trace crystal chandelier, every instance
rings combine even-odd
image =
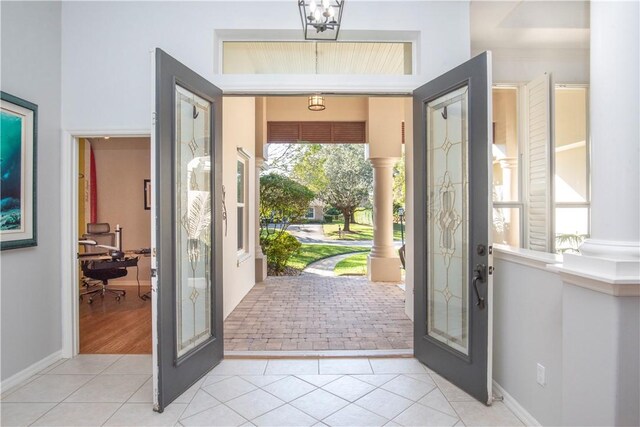
[[[299,0],[298,3],[303,27],[304,35],[306,40],[337,40],[340,28],[341,18],[345,0]]]

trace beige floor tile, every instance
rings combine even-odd
[[[374,386],[378,387],[391,380],[398,375],[392,374],[376,374],[374,375],[353,375],[352,377],[368,383]]]
[[[475,399],[471,396],[447,380],[440,376],[436,374],[431,374],[431,376],[438,387],[449,401],[475,401]]]
[[[255,418],[283,405],[285,402],[278,398],[262,390],[256,390],[226,402],[226,405],[243,417],[251,421]]]
[[[56,405],[56,403],[0,403],[0,425],[7,427],[18,426],[24,426],[29,425],[35,421],[44,414]]]
[[[316,389],[316,387],[294,376],[290,376],[263,387],[264,390],[272,394],[285,402],[289,402]]]
[[[315,418],[320,420],[348,405],[348,401],[341,398],[321,389],[320,388],[291,402],[291,405],[299,409]]]
[[[345,426],[354,427],[365,426],[369,427],[376,426],[382,426],[388,422],[389,420],[363,408],[354,404],[351,404],[321,421],[329,426]]]
[[[356,401],[355,404],[356,404],[370,411],[386,418],[391,419],[403,412],[406,409],[414,403],[410,400],[405,398],[381,389],[376,389]]]
[[[318,387],[321,387],[327,384],[340,378],[342,375],[297,375],[297,377],[309,383]]]
[[[417,359],[411,358],[371,358],[370,361],[374,374],[407,374],[426,373],[425,366],[420,363]]]
[[[436,385],[427,383],[402,375],[397,377],[381,386],[381,388],[399,395],[411,400],[416,401],[424,396],[436,387],[434,386]]]
[[[245,425],[248,421],[225,405],[222,404],[212,408],[201,412],[195,415],[185,418],[180,418],[180,422],[184,427],[197,426],[202,426],[213,427],[222,426],[227,427]]]
[[[67,360],[50,370],[47,374],[99,374],[123,356],[119,355],[108,355],[93,354],[89,355],[79,355],[73,358]]]
[[[267,360],[254,360],[232,359],[227,359],[220,362],[221,363],[211,370],[208,375],[261,375],[265,373],[265,368],[267,365]]]
[[[319,370],[320,374],[372,374],[373,372],[368,359],[364,358],[355,359],[340,358],[336,359],[319,359]]]
[[[440,411],[449,415],[457,417],[457,414],[446,398],[437,387],[417,402],[424,405]]]
[[[491,406],[487,406],[477,401],[464,402],[459,401],[457,402],[451,402],[451,404],[458,414],[466,426],[521,426],[524,424],[501,402],[496,402]]]
[[[263,387],[270,384],[280,380],[286,377],[285,375],[253,375],[251,376],[241,376],[241,378],[259,387]]]
[[[344,399],[352,402],[375,389],[372,385],[348,376],[345,376],[322,387],[323,389]]]
[[[416,403],[392,420],[403,426],[453,426],[459,419],[448,415],[417,403]]]
[[[316,419],[310,416],[290,405],[284,405],[254,419],[252,423],[259,427],[288,427],[286,426],[297,427],[312,426],[318,422]]]
[[[184,412],[181,416],[181,418],[186,418],[208,409],[218,406],[220,402],[212,396],[203,390],[199,389],[195,395]]]
[[[152,374],[152,355],[125,355],[112,364],[101,373],[106,374],[127,374],[148,375]]]
[[[201,387],[206,377],[203,377],[197,381],[188,389],[174,400],[174,403],[190,403],[196,394],[196,393]]]
[[[239,377],[231,377],[207,386],[202,387],[205,391],[221,402],[225,402],[257,389],[257,387]]]
[[[268,362],[265,374],[270,375],[307,375],[318,374],[318,359],[272,359]]]
[[[149,375],[98,375],[80,388],[65,400],[67,402],[81,402],[94,403],[103,402],[124,403],[149,379]]]
[[[149,378],[127,401],[129,403],[153,403],[153,379]]]
[[[68,403],[62,402],[36,421],[33,426],[59,426],[63,427],[72,426],[101,426],[120,407],[120,403]]]
[[[2,390],[2,393],[0,393],[0,400],[3,400],[8,396],[17,390],[21,388],[31,382],[41,377],[42,375],[37,374],[30,377],[20,383],[8,388]],[[47,369],[51,369],[51,366],[50,368]]]
[[[138,427],[149,426],[157,427],[174,426],[187,406],[186,404],[177,404],[173,403],[166,407],[162,413],[154,412],[151,405],[138,403],[125,403],[116,412],[104,425],[107,426],[134,426]]]
[[[4,398],[2,402],[60,402],[70,395],[93,378],[93,375],[43,375],[20,388]]]

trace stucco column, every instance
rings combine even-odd
[[[368,258],[368,280],[379,282],[397,282],[401,280],[401,265],[398,254],[393,245],[393,166],[398,159],[390,157],[369,159],[373,167],[374,185],[374,199],[373,216],[374,228],[373,232],[374,238],[372,250]]]
[[[640,134],[638,126],[640,90],[638,77],[640,73],[638,48],[640,6],[638,2],[591,1],[590,5],[591,45],[590,62],[590,106],[592,203],[591,208],[591,237],[580,248],[581,255],[566,254],[557,269],[563,281],[562,296],[562,404],[563,425],[640,425],[640,411],[637,404],[640,400],[640,235],[640,175],[638,167],[640,155]]]
[[[260,177],[261,169],[264,162],[264,158],[256,157],[255,162],[255,189],[256,187],[255,196],[255,253],[255,279],[256,283],[264,281],[267,276],[267,260],[261,249],[260,240]]]

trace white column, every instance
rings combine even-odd
[[[398,254],[394,247],[393,240],[393,167],[398,158],[384,157],[386,158],[370,158],[373,167],[374,185],[374,201],[373,214],[374,228],[373,232],[374,238],[372,251],[368,258],[368,280],[379,282],[397,282],[401,280],[401,266]]]
[[[255,189],[256,187],[255,196],[255,254],[255,279],[256,283],[264,281],[267,276],[267,260],[261,249],[260,240],[260,175],[262,166],[264,162],[264,159],[260,157],[256,157],[255,162]]]
[[[612,257],[620,259],[640,259],[640,130],[638,123],[640,112],[639,21],[639,2],[622,2],[592,1],[591,5],[590,101],[591,165],[592,199],[591,208],[591,237],[580,250],[585,255]]]

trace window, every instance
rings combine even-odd
[[[346,74],[369,75],[412,75],[412,42],[304,42],[282,41],[225,41],[222,46],[223,52],[223,74]]]
[[[494,87],[493,92],[493,200],[493,242],[517,247],[561,253],[576,250],[589,233],[590,211],[588,120],[588,88],[560,86],[549,88],[549,80],[546,76],[521,87]],[[551,118],[551,104],[555,114]]]
[[[242,150],[238,150],[237,169],[237,247],[238,255],[248,253],[248,167],[248,157]]]
[[[313,207],[309,207],[305,215],[305,218],[308,219],[314,219],[315,217],[314,209]]]

